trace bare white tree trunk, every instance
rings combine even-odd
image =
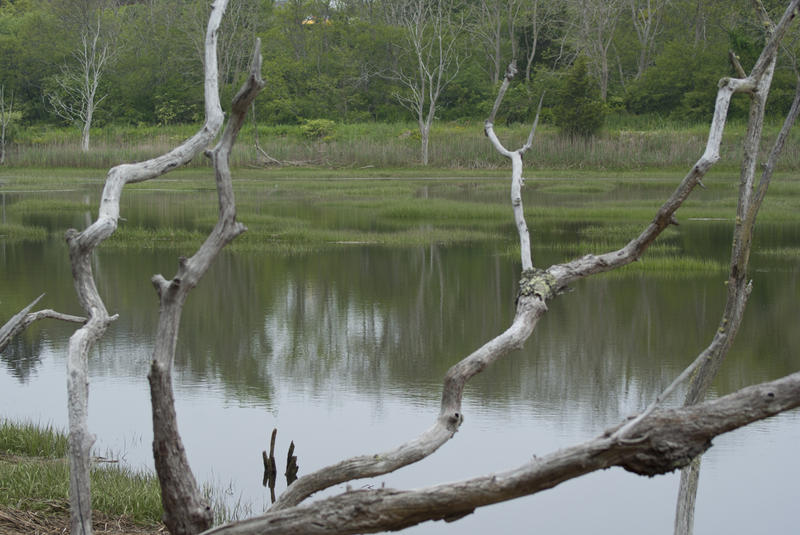
[[[403,29],[404,38],[403,53],[409,61],[410,67],[397,67],[392,76],[407,88],[408,94],[395,94],[399,102],[415,115],[420,130],[422,165],[429,165],[429,138],[438,100],[445,87],[457,76],[460,66],[461,54],[457,47],[458,35],[463,26],[463,19],[460,13],[460,0],[404,0],[390,4],[389,22]]]
[[[655,43],[655,39],[660,30],[661,22],[661,16],[664,8],[669,4],[670,0],[629,0],[629,6],[631,10],[632,21],[640,47],[637,63],[636,79],[640,78],[644,72],[650,60]]]
[[[113,46],[103,37],[102,12],[98,12],[93,23],[81,29],[81,47],[73,55],[76,65],[65,65],[56,81],[58,88],[47,96],[56,114],[66,120],[81,125],[81,150],[85,152],[89,150],[90,142],[90,131],[95,111],[106,95],[97,95],[102,76],[113,56]]]
[[[579,50],[584,51],[598,79],[601,96],[604,102],[607,98],[609,78],[609,51],[620,15],[623,7],[622,0],[582,0],[573,2],[569,8],[573,16],[572,32]]]
[[[234,99],[230,119],[218,144],[208,154],[214,163],[219,203],[219,220],[199,250],[189,259],[181,259],[178,273],[168,281],[161,275],[154,276],[152,280],[160,299],[160,313],[152,364],[148,378],[151,389],[154,439],[153,448],[157,471],[161,485],[166,524],[173,535],[193,535],[211,526],[213,515],[195,482],[180,438],[174,406],[171,373],[183,305],[188,294],[197,284],[222,249],[247,228],[236,220],[236,213],[229,161],[229,157],[239,131],[244,123],[251,104],[264,85],[260,76],[261,66],[260,41],[257,41],[249,78]]]
[[[521,262],[523,273],[530,272],[534,269],[532,259],[529,233],[524,216],[521,191],[525,181],[522,176],[522,158],[525,152],[531,148],[538,122],[544,95],[540,99],[535,119],[527,141],[520,149],[513,151],[506,149],[495,133],[494,126],[496,115],[512,79],[517,73],[516,61],[512,61],[507,68],[503,82],[499,88],[497,97],[489,117],[484,126],[484,131],[497,151],[511,160],[512,164],[511,191],[511,203],[520,240]]]
[[[684,405],[693,405],[702,401],[729,351],[742,321],[747,299],[752,289],[752,281],[748,281],[748,265],[757,214],[765,196],[778,158],[791,128],[800,112],[800,80],[799,76],[794,101],[781,130],[762,169],[760,182],[756,184],[758,156],[761,143],[766,104],[777,59],[777,49],[771,49],[769,55],[762,54],[749,76],[744,76],[742,80],[749,81],[750,111],[748,125],[744,140],[738,203],[733,240],[729,276],[726,282],[727,298],[723,314],[716,334],[693,375],[684,401]],[[689,535],[693,532],[694,512],[700,473],[700,457],[682,470],[676,509],[675,535]],[[762,22],[770,31],[775,31],[774,26],[759,3]],[[745,72],[733,56],[736,69],[742,76]]]
[[[525,64],[525,80],[530,82],[533,64],[538,48],[539,39],[543,28],[560,23],[559,18],[564,3],[560,0],[543,1],[545,0],[534,0],[531,2],[522,6],[523,12],[521,19],[528,22],[524,26],[522,36],[526,45]]]
[[[498,84],[505,61],[503,57],[503,49],[506,38],[511,51],[511,60],[516,59],[515,27],[523,2],[519,0],[481,0],[475,8],[476,14],[473,18],[474,23],[468,26],[469,32],[482,42],[489,64],[489,71],[492,84]]]
[[[13,110],[13,91],[7,103],[5,96],[5,87],[0,84],[0,165],[5,164],[6,154],[6,134],[8,126],[11,122]]]
[[[764,91],[761,80],[770,77],[774,55],[800,1],[792,1],[748,79],[722,79],[706,150],[640,235],[621,249],[598,255],[587,255],[579,259],[540,271],[533,267],[521,203],[521,151],[506,150],[494,132],[492,121],[502,98],[501,94],[484,129],[497,150],[512,160],[512,205],[520,239],[523,270],[515,317],[510,328],[449,369],[444,381],[440,414],[429,431],[391,451],[348,459],[305,476],[293,483],[265,515],[213,529],[207,534],[330,533],[362,533],[401,529],[430,519],[454,520],[471,513],[477,507],[534,493],[586,473],[616,465],[642,475],[654,475],[685,466],[709,447],[712,436],[800,405],[800,372],[772,382],[744,389],[716,400],[670,410],[661,409],[658,405],[699,367],[709,360],[709,351],[703,352],[643,413],[610,429],[592,441],[556,452],[508,472],[418,490],[402,491],[390,489],[349,491],[305,506],[300,503],[313,493],[350,480],[384,474],[428,456],[452,436],[462,422],[461,398],[466,381],[528,338],[547,309],[546,301],[555,297],[560,290],[576,280],[624,266],[638,259],[663,230],[675,222],[675,213],[718,158],[729,102],[734,93]],[[782,143],[779,139],[766,167],[773,168]],[[712,346],[727,344],[731,337],[721,331]],[[499,92],[503,93],[514,70],[513,64]],[[766,190],[762,180],[755,197],[762,198]],[[746,290],[737,302],[743,306]]]
[[[479,507],[535,493],[593,471],[618,465],[634,473],[651,476],[685,466],[709,447],[714,436],[800,406],[800,372],[716,399],[665,411],[659,404],[694,372],[701,379],[690,384],[689,401],[702,396],[702,388],[731,344],[752,285],[745,279],[753,226],[783,144],[800,109],[800,91],[766,163],[760,182],[755,184],[756,155],[763,122],[763,106],[775,66],[776,51],[796,13],[800,0],[792,0],[748,77],[721,79],[705,152],[656,213],[644,230],[619,250],[584,257],[543,270],[534,268],[529,234],[522,207],[522,154],[532,145],[536,120],[525,145],[514,152],[505,148],[494,131],[494,118],[516,67],[509,68],[484,130],[496,149],[512,161],[511,202],[520,242],[522,269],[515,316],[509,328],[450,368],[444,378],[440,412],[430,429],[390,451],[347,459],[296,480],[265,515],[210,530],[206,534],[361,533],[401,529],[428,520],[457,520]],[[763,96],[753,101],[742,172],[727,302],[719,328],[709,347],[640,415],[625,421],[592,440],[531,461],[507,472],[410,491],[388,489],[348,491],[304,506],[302,502],[316,492],[347,481],[385,474],[429,456],[456,433],[463,421],[462,396],[467,382],[491,364],[521,346],[532,334],[551,301],[571,282],[627,265],[641,257],[649,246],[675,219],[675,213],[717,160],[730,101],[736,92]],[[218,97],[218,75],[216,69],[216,35],[227,1],[216,0],[210,17],[205,46],[206,123],[196,135],[166,155],[146,162],[118,166],[109,171],[97,220],[83,231],[69,230],[67,236],[75,288],[88,320],[70,339],[67,369],[69,395],[71,534],[91,534],[91,500],[89,484],[89,454],[94,438],[87,429],[88,352],[114,318],[108,313],[96,287],[90,262],[95,248],[116,229],[123,185],[151,179],[187,162],[215,138],[224,120]],[[168,280],[158,274],[152,279],[162,305],[150,376],[153,402],[154,450],[168,526],[173,535],[194,534],[210,526],[210,512],[200,496],[177,431],[170,376],[182,305],[220,250],[245,229],[237,222],[227,158],[253,98],[263,84],[258,76],[260,59],[257,49],[250,78],[234,100],[232,118],[216,148],[208,153],[214,163],[219,197],[220,217],[214,229],[193,258],[181,259],[177,275]],[[33,304],[12,319],[14,330],[27,317]]]
[[[88,428],[88,355],[95,342],[101,337],[110,323],[117,318],[108,313],[94,281],[91,258],[96,247],[116,230],[119,213],[119,203],[123,187],[127,184],[151,179],[189,162],[215,138],[223,122],[223,114],[219,103],[216,64],[216,34],[228,0],[215,0],[206,35],[205,66],[206,122],[200,131],[177,148],[160,157],[135,164],[125,164],[115,167],[109,171],[103,191],[97,220],[81,232],[73,229],[67,231],[67,240],[72,266],[74,284],[79,301],[88,318],[86,324],[71,336],[68,348],[67,370],[70,447],[70,477],[71,533],[86,535],[92,534],[89,470],[90,466],[89,455],[94,439]]]

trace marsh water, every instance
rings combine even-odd
[[[262,453],[276,427],[279,474],[290,440],[295,442],[301,475],[344,457],[387,450],[430,427],[438,411],[441,379],[448,367],[504,329],[511,320],[520,263],[502,246],[485,244],[393,248],[348,244],[311,254],[224,253],[189,299],[183,317],[174,374],[179,420],[189,458],[198,479],[227,491],[228,504],[249,504],[258,512],[269,502],[269,491],[262,486]],[[467,386],[464,423],[457,436],[427,460],[393,474],[353,485],[413,488],[513,468],[536,456],[592,438],[651,401],[711,339],[724,301],[724,273],[692,276],[608,275],[576,284],[572,292],[556,299],[525,348],[504,358]],[[135,250],[114,247],[97,252],[94,269],[109,311],[121,313],[91,356],[90,427],[99,436],[95,452],[117,457],[132,466],[151,467],[149,393],[146,379],[158,306],[149,278],[156,273],[173,274],[179,252],[166,248]],[[703,462],[696,517],[696,533],[788,533],[797,531],[797,500],[800,495],[800,415],[795,411],[718,438]],[[410,533],[671,533],[678,475],[648,479],[614,469],[577,479],[538,495],[483,509],[455,523],[425,523]],[[800,370],[800,268],[795,260],[779,262],[755,254],[753,261],[754,292],[737,343],[714,386],[714,396]],[[65,348],[72,326],[40,321],[1,355],[0,416],[66,426]],[[0,239],[0,321],[44,291],[44,307],[78,314],[66,249],[61,239],[15,243]],[[178,227],[197,193],[141,192],[127,196],[122,215]],[[97,201],[93,192],[4,193],[4,209],[26,197],[86,198],[87,213],[25,213],[25,222],[55,230],[85,226]],[[722,259],[729,250],[730,221],[689,221],[679,227],[680,240]],[[758,236],[772,247],[796,245],[800,232],[796,225],[764,225]],[[536,257],[539,266],[557,259]]]

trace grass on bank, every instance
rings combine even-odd
[[[526,156],[527,166],[555,170],[644,170],[689,168],[701,155],[708,131],[707,124],[683,124],[650,118],[622,117],[614,116],[599,136],[588,139],[564,137],[550,124],[539,125],[535,142]],[[260,146],[270,157],[291,167],[316,166],[331,168],[392,168],[419,167],[420,142],[416,124],[408,123],[377,123],[337,124],[322,138],[309,138],[302,125],[260,125],[257,131],[250,123],[244,127],[232,156],[232,165],[241,167],[262,166],[265,161],[256,147],[256,136]],[[19,129],[7,151],[8,164],[15,167],[64,167],[106,169],[121,162],[141,161],[164,153],[193,134],[200,125],[144,126],[137,127],[112,125],[92,130],[92,149],[86,153],[80,150],[80,132],[74,128],[38,125]],[[485,139],[482,121],[437,122],[431,132],[429,169],[474,170],[492,170],[508,165]],[[742,122],[731,121],[727,126],[718,167],[730,169],[737,167],[741,157],[741,139],[745,130]],[[528,135],[530,125],[516,124],[509,126],[497,126],[498,134],[508,147],[520,147]],[[792,134],[785,148],[782,165],[787,169],[800,170],[800,135]],[[767,139],[776,135],[780,125],[769,123],[765,129]],[[189,165],[203,168],[209,164],[201,155]]]
[[[5,526],[17,533],[63,533],[69,523],[69,490],[68,437],[64,432],[50,425],[41,425],[28,422],[17,422],[0,418],[0,532],[4,533]],[[119,463],[97,461],[91,472],[93,519],[98,532],[107,533],[106,528],[111,525],[126,533],[161,533],[165,530],[161,520],[163,513],[159,484],[155,474],[145,470],[132,470]],[[224,498],[224,494],[231,494],[234,489],[205,486],[203,491],[214,511],[216,523],[231,521],[253,513],[252,505],[243,503],[229,504]]]
[[[65,433],[50,426],[44,426],[0,420],[0,508],[30,511],[58,517],[66,515],[66,526],[68,522],[69,469],[67,458],[67,437]],[[97,463],[91,473],[91,483],[93,491],[93,510],[103,517],[134,524],[143,528],[158,529],[162,514],[160,491],[157,479],[153,473],[131,470],[117,463]]]

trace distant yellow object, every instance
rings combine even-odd
[[[300,23],[303,25],[313,25],[318,23],[317,18],[313,16],[308,16]],[[328,17],[326,17],[320,22],[323,24],[328,25],[332,24]]]

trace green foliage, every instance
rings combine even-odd
[[[333,135],[335,131],[336,123],[333,121],[325,119],[315,119],[311,120],[307,120],[304,124],[299,127],[302,134],[306,139],[317,140],[329,137]]]
[[[557,97],[558,101],[554,111],[555,121],[563,133],[571,137],[577,136],[587,138],[595,135],[603,125],[605,114],[605,106],[600,98],[596,83],[589,75],[587,69],[587,59],[581,55],[575,62],[566,77]]]
[[[653,111],[679,119],[694,121],[708,121],[713,112],[718,80],[730,73],[727,61],[727,51],[724,43],[718,47],[701,46],[691,47],[682,39],[668,44],[656,59],[655,65],[646,71],[643,77],[631,85],[626,101],[627,109],[635,113]]]
[[[340,125],[376,121],[393,123],[408,119],[407,111],[391,96],[407,90],[403,83],[391,74],[410,57],[403,50],[403,27],[391,21],[384,6],[374,2],[321,2],[317,0],[294,0],[280,3],[266,0],[242,0],[224,19],[219,46],[221,95],[225,109],[246,72],[253,36],[259,36],[264,44],[263,76],[270,84],[254,103],[259,124],[301,125],[305,119],[326,119]],[[751,68],[764,40],[763,27],[750,22],[755,19],[745,0],[726,3],[673,2],[660,13],[660,30],[640,74],[639,53],[642,50],[629,15],[621,17],[610,48],[614,53],[605,112],[615,112],[624,107],[631,114],[658,115],[675,121],[707,121],[714,102],[717,80],[732,73],[726,52],[734,49],[746,70]],[[205,0],[125,2],[117,10],[104,14],[110,32],[115,34],[117,47],[114,60],[103,73],[101,94],[108,93],[95,117],[96,125],[137,125],[138,126],[192,124],[203,117],[203,74],[200,41],[209,6]],[[15,95],[15,109],[22,113],[22,126],[64,122],[55,118],[44,95],[64,66],[74,61],[76,34],[66,21],[71,17],[61,4],[41,0],[0,1],[0,84]],[[541,121],[556,120],[566,134],[585,136],[595,132],[604,111],[593,95],[579,102],[583,108],[562,104],[556,85],[574,84],[565,91],[589,96],[593,82],[554,84],[551,82],[575,77],[577,67],[569,68],[558,62],[569,40],[567,23],[552,21],[540,27],[530,80],[526,82],[524,57],[533,45],[533,11],[524,5],[515,22],[521,72],[507,94],[498,120],[509,124],[530,123],[539,97],[547,89],[547,97]],[[441,93],[436,118],[443,121],[485,120],[498,90],[491,80],[492,65],[477,45],[480,40],[466,31],[458,74]],[[793,74],[787,69],[777,69],[768,113],[785,113],[795,91]],[[732,103],[732,113],[741,117],[747,104],[746,98],[738,97]],[[464,11],[467,27],[477,28],[476,11]],[[500,48],[506,62],[511,48],[505,33]],[[776,17],[783,3],[769,2],[765,5]],[[432,157],[439,148],[432,144]]]

